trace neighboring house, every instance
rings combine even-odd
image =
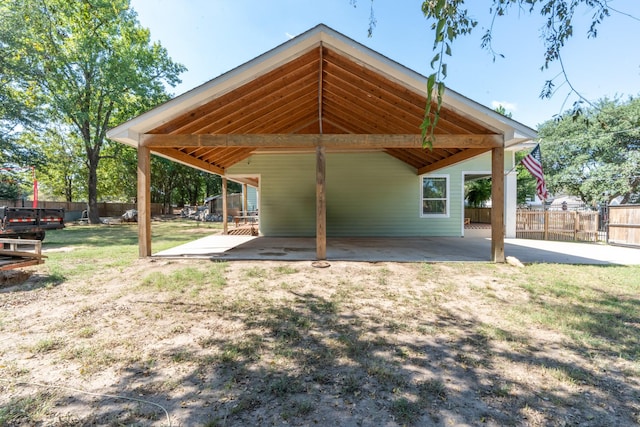
[[[327,236],[464,236],[464,180],[485,176],[493,178],[492,259],[504,260],[504,235],[515,237],[516,171],[506,174],[514,165],[514,152],[519,145],[536,137],[535,131],[455,92],[446,89],[433,148],[423,148],[420,127],[424,115],[426,78],[321,24],[253,60],[109,131],[108,137],[139,149],[139,210],[143,213],[149,197],[149,157],[152,153],[258,188],[261,236],[316,236],[318,259],[325,257]],[[140,256],[151,255],[149,225],[140,226]]]
[[[557,211],[562,211],[593,210],[588,207],[581,198],[577,196],[567,195],[558,195],[553,198],[549,203],[548,210]]]

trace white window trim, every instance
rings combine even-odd
[[[450,200],[451,202],[450,187],[451,180],[449,174],[426,174],[419,176],[419,213],[421,218],[450,218]],[[444,214],[437,213],[431,214],[425,214],[423,211],[423,202],[424,198],[423,189],[423,178],[446,178],[446,213]]]

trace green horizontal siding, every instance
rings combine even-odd
[[[429,222],[419,217],[420,211],[419,180],[414,169],[402,162],[384,153],[356,153],[352,154],[327,154],[327,234],[338,236],[415,236],[434,233],[435,229],[430,226]]]
[[[327,216],[327,236],[460,236],[463,212],[462,205],[462,171],[477,170],[490,170],[490,154],[437,171],[437,175],[449,175],[450,197],[450,216],[446,218],[424,218],[420,217],[421,201],[421,180],[410,166],[382,152],[367,152],[363,153],[330,153],[326,154]],[[259,154],[230,168],[228,174],[260,174],[260,186],[259,190],[261,233],[266,236],[315,236],[315,201],[316,197],[315,168],[315,154]]]
[[[263,154],[253,156],[246,161],[235,165],[229,169],[229,174],[253,174],[260,175],[259,199],[260,221],[260,232],[266,236],[315,236],[315,157],[311,154]]]

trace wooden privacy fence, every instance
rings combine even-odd
[[[128,210],[133,209],[137,209],[137,203],[122,203],[102,202],[98,204],[99,216],[104,217],[112,217],[119,216]],[[87,209],[87,202],[68,202],[46,201],[38,201],[38,208],[64,208],[66,213],[76,212],[80,214]],[[32,201],[26,200],[0,200],[0,206],[19,207],[32,207]],[[151,203],[151,215],[162,215],[163,205],[159,203]]]
[[[491,208],[471,208],[465,207],[464,212],[465,218],[469,218],[471,223],[480,223],[491,224]]]
[[[517,210],[516,217],[516,238],[561,241],[577,241],[596,242],[598,239],[598,212],[562,211],[535,211]]]
[[[622,205],[620,206],[609,206],[608,241],[609,243],[625,245],[640,246],[640,205]]]
[[[87,209],[87,202],[68,202],[46,201],[41,200],[37,202],[39,208],[65,209],[65,212],[78,211],[82,211]],[[32,207],[33,202],[30,200],[26,200],[18,199],[14,200],[0,199],[0,206],[19,207]]]

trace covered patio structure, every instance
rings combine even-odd
[[[357,43],[322,24],[253,60],[111,130],[108,137],[136,148],[138,153],[139,256],[151,257],[150,171],[152,153],[222,177],[224,201],[227,179],[258,187],[262,184],[260,173],[251,173],[251,162],[261,156],[282,156],[313,155],[315,179],[314,211],[316,259],[321,260],[327,257],[327,155],[384,153],[418,177],[490,153],[492,188],[491,246],[490,260],[504,262],[505,216],[505,161],[505,151],[536,136],[535,131],[449,90],[445,93],[432,147],[424,148],[420,126],[423,121],[426,102],[426,78]],[[269,216],[277,215],[278,209],[260,209],[260,222],[269,224]],[[456,216],[448,212],[445,220],[454,221]],[[309,165],[300,163],[289,168],[305,168]],[[351,167],[357,168],[360,157],[356,157]],[[225,232],[227,217],[226,212],[223,216]]]

